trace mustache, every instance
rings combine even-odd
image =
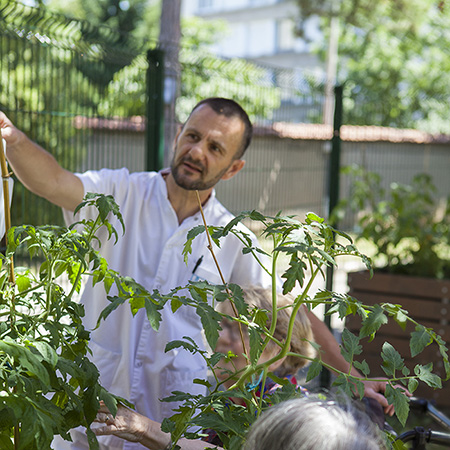
[[[206,169],[205,168],[203,164],[197,161],[196,161],[189,156],[185,156],[180,162],[181,163],[187,163],[194,167],[202,172]]]

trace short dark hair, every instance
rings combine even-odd
[[[220,97],[210,97],[202,100],[195,105],[190,114],[190,115],[202,105],[207,105],[218,114],[228,117],[238,117],[244,125],[244,134],[242,140],[241,146],[235,155],[235,159],[240,159],[248,148],[251,142],[253,131],[253,126],[245,110],[234,100]]]

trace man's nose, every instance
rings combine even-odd
[[[193,145],[192,145],[189,151],[190,156],[195,159],[202,159],[205,153],[205,145],[201,140]]]

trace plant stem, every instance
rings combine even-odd
[[[91,228],[91,229],[87,238],[87,242],[90,243],[94,236],[96,231],[101,227],[101,223],[99,227],[100,217],[101,216],[97,216],[94,223]]]
[[[256,253],[252,250],[250,250],[251,255],[252,255],[264,271],[270,276],[272,276],[272,275],[269,271],[264,265],[258,257]],[[230,231],[234,236],[238,238],[241,243],[245,246],[247,246],[248,245],[242,237],[239,232],[235,232],[234,230],[230,230]]]
[[[80,266],[75,280],[72,286],[72,288],[70,292],[67,296],[68,299],[71,299],[75,291],[82,274],[83,270],[83,267],[80,263]]]

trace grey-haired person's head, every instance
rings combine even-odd
[[[268,409],[261,416],[251,427],[243,450],[381,450],[385,450],[386,446],[384,438],[380,430],[370,419],[365,412],[356,407],[350,402],[339,403],[335,401],[320,401],[316,399],[304,398],[299,398],[286,401]]]

